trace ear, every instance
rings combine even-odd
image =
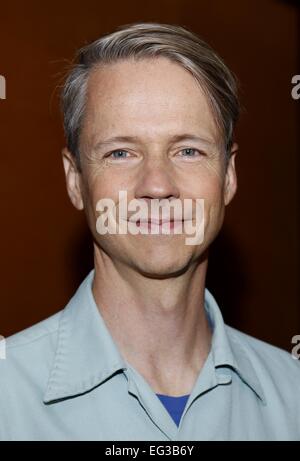
[[[234,143],[231,149],[230,157],[228,161],[225,177],[224,194],[224,201],[225,205],[228,205],[234,196],[236,192],[237,188],[237,179],[235,165],[235,158],[237,154],[238,150],[238,146],[237,143]]]
[[[66,147],[62,151],[62,156],[64,169],[65,173],[67,190],[71,201],[75,208],[79,210],[84,209],[82,194],[82,187],[81,174],[78,170],[75,158]]]

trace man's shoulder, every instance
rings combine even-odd
[[[267,342],[245,333],[230,326],[226,325],[227,332],[234,352],[238,351],[237,356],[239,357],[244,356],[251,364],[262,384],[268,385],[269,384],[275,387],[281,388],[292,388],[299,387],[300,379],[300,361],[292,353],[292,347],[290,352],[287,351]]]
[[[4,344],[5,355],[3,353],[0,362],[0,405],[2,414],[0,420],[0,438],[10,430],[7,424],[11,423],[13,428],[14,422],[19,415],[28,411],[29,405],[33,413],[37,407],[37,399],[41,400],[47,387],[49,379],[49,373],[53,364],[56,352],[58,338],[61,310],[45,319],[6,338]]]
[[[49,340],[49,337],[57,334],[59,326],[59,320],[62,310],[55,313],[48,317],[6,338],[6,346],[9,350],[27,347],[29,347],[34,343],[43,341],[44,339]]]
[[[0,370],[2,370],[2,379],[7,376],[18,374],[18,371],[28,369],[33,372],[38,369],[41,371],[52,363],[53,357],[55,353],[57,343],[60,317],[63,310],[60,310],[47,318],[10,336],[5,339],[5,358],[0,360]]]

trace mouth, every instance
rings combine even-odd
[[[182,219],[178,220],[168,219],[157,219],[151,218],[153,219],[145,219],[133,221],[129,220],[129,222],[131,222],[135,224],[138,228],[144,228],[149,230],[158,229],[158,230],[165,229],[174,229],[179,226],[183,224],[184,221]]]
[[[137,223],[151,223],[159,225],[161,225],[165,223],[171,223],[178,222],[182,222],[182,220],[164,219],[158,219],[150,218],[152,219],[142,220],[138,220]]]

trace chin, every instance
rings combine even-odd
[[[188,267],[180,268],[171,268],[173,269],[167,268],[162,268],[158,269],[156,268],[152,270],[151,269],[153,268],[140,268],[140,274],[148,278],[157,279],[166,279],[179,276],[186,272],[187,268]]]
[[[150,258],[145,259],[141,260],[135,259],[134,263],[137,271],[146,277],[151,278],[155,278],[160,279],[174,277],[181,275],[187,271],[190,263],[190,258],[188,257],[182,258],[184,257],[179,258],[177,254],[173,254],[173,256],[169,258],[165,257],[164,259],[163,255],[154,255]]]

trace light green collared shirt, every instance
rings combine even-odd
[[[49,318],[8,338],[6,342],[6,359],[0,359],[0,440],[93,440],[126,441],[143,440],[147,441],[246,440],[300,440],[300,363],[287,352],[245,334],[224,324],[221,312],[215,300],[209,291],[205,289],[205,309],[213,329],[211,350],[189,397],[178,428],[150,386],[138,371],[124,361],[96,305],[92,292],[94,270],[89,273],[65,308]]]

